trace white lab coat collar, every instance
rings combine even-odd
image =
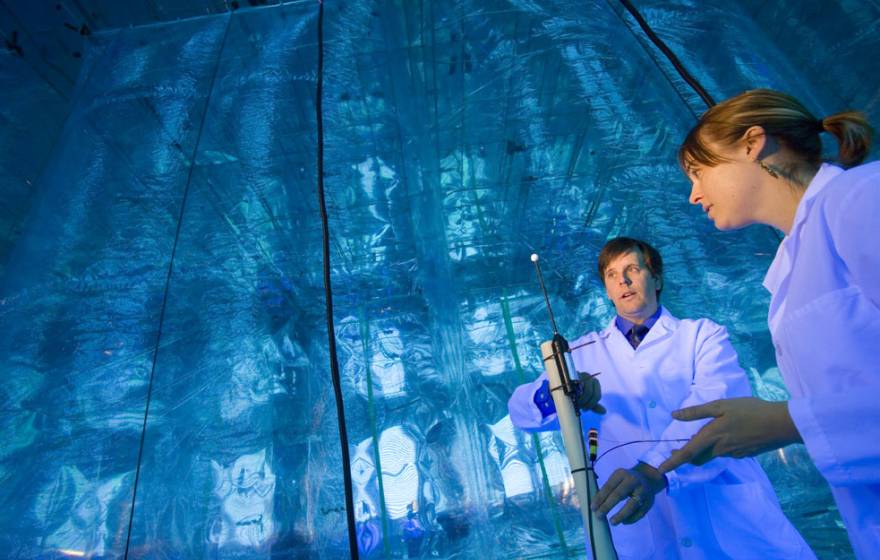
[[[661,313],[657,320],[639,346],[641,347],[655,341],[665,337],[676,330],[679,320],[670,313],[665,307],[661,305]],[[616,315],[599,334],[600,338],[618,337],[629,346],[629,342],[616,326]]]
[[[798,246],[800,230],[809,213],[815,198],[831,180],[844,171],[842,168],[824,162],[810,183],[798,205],[791,230],[782,241],[777,250],[776,255],[767,272],[763,281],[763,285],[771,294],[775,294],[791,270],[791,255],[795,254]]]

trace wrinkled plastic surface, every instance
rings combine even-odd
[[[768,297],[759,285],[779,238],[764,226],[720,234],[686,201],[689,185],[676,166],[674,150],[703,107],[616,1],[326,2],[324,123],[336,328],[362,558],[540,558],[583,554],[583,536],[558,435],[527,436],[514,430],[505,412],[512,388],[539,373],[539,342],[552,334],[528,254],[540,252],[560,330],[569,338],[604,325],[613,312],[593,271],[597,252],[606,239],[622,233],[649,239],[663,252],[667,270],[663,301],[678,316],[708,316],[728,327],[758,395],[784,397],[764,321]],[[316,5],[309,2],[95,34],[91,40],[66,122],[32,195],[18,210],[21,232],[7,252],[0,296],[0,423],[0,546],[10,558],[119,557],[128,547],[131,558],[340,558],[348,555],[338,430],[329,372],[315,166]],[[771,9],[757,2],[639,2],[646,18],[717,100],[755,85],[787,89],[821,114],[855,106],[880,123],[876,66],[878,10],[870,3],[844,2],[817,11],[797,2]],[[801,447],[762,456],[787,513],[823,558],[851,556],[829,493]],[[25,119],[42,118],[33,105]]]
[[[24,219],[28,215],[36,193],[40,170],[50,156],[54,143],[60,132],[65,119],[68,101],[64,93],[41,78],[27,60],[12,53],[0,56],[0,278],[6,275],[5,266],[7,258],[20,234]]]

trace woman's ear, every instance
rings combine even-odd
[[[764,149],[767,143],[767,137],[763,127],[755,125],[746,130],[742,137],[741,142],[742,149],[746,158],[750,161],[756,161]]]

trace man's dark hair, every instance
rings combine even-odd
[[[600,252],[598,259],[598,270],[600,278],[604,285],[604,274],[605,270],[611,262],[618,257],[632,251],[640,251],[646,266],[654,278],[662,278],[663,272],[663,264],[661,255],[654,247],[644,241],[627,237],[618,237],[607,241]],[[659,302],[659,297],[662,290],[662,282],[660,287],[655,291]]]

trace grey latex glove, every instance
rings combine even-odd
[[[601,398],[601,387],[597,378],[586,373],[578,372],[581,385],[581,390],[575,398],[575,404],[579,409],[591,411],[600,414],[604,414],[607,410],[598,402]]]
[[[616,469],[594,498],[591,508],[600,516],[604,516],[620,502],[626,500],[626,504],[609,520],[613,526],[620,523],[631,524],[639,520],[649,511],[653,504],[655,494],[667,487],[666,477],[652,466],[639,462],[636,466],[630,469]]]

